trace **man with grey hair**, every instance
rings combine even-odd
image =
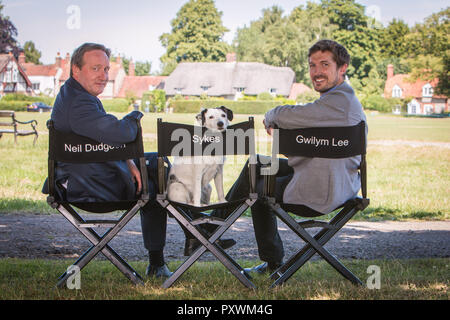
[[[71,59],[70,77],[61,88],[55,102],[51,117],[57,130],[62,132],[73,133],[93,139],[100,142],[115,146],[121,145],[135,140],[138,130],[136,121],[144,115],[138,111],[133,111],[120,120],[113,115],[106,113],[101,102],[97,96],[101,94],[108,82],[110,50],[101,44],[91,43],[86,43],[75,49]],[[56,181],[65,186],[67,200],[73,202],[102,202],[126,200],[134,199],[141,191],[142,183],[139,170],[132,158],[126,161],[113,161],[105,163],[76,164],[72,163],[58,163],[56,170]],[[167,277],[171,275],[164,261],[163,250],[165,243],[167,219],[167,213],[154,201],[150,201],[141,211],[141,221],[143,233],[144,245],[148,249],[150,263],[147,269],[147,274],[159,277]],[[149,186],[149,190],[156,190],[153,186]]]

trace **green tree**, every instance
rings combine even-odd
[[[23,46],[25,57],[27,62],[30,62],[36,64],[42,64],[40,61],[41,56],[41,52],[38,50],[37,50],[33,41],[26,41],[24,44],[24,48]]]
[[[282,9],[276,6],[263,10],[261,18],[251,23],[250,26],[239,29],[233,43],[240,61],[245,61],[260,62],[276,66],[289,67],[293,69],[296,75],[296,81],[305,83],[311,85],[309,77],[309,70],[307,58],[308,48],[316,41],[321,38],[328,38],[337,27],[332,26],[328,18],[323,15],[323,10],[316,4],[309,2],[305,8],[302,6],[295,8],[289,16],[284,17]]]
[[[439,82],[436,88],[436,93],[446,95],[450,95],[449,82],[450,46],[450,7],[447,8],[426,18],[422,24],[417,24],[412,28],[411,33],[406,36],[407,40],[410,45],[409,50],[410,54],[406,61],[409,65],[411,69],[409,80],[414,81],[420,78],[429,81],[438,77]]]
[[[165,33],[159,37],[162,44],[166,49],[166,53],[160,58],[163,65],[163,69],[162,74],[168,75],[175,68],[177,64],[184,61],[189,62],[202,62],[225,61],[226,55],[230,48],[228,44],[222,40],[224,33],[228,31],[223,25],[221,17],[222,13],[216,8],[213,0],[189,0],[177,13],[176,18],[171,21],[171,25],[172,29],[170,33]]]
[[[409,34],[410,30],[407,24],[401,20],[393,19],[386,28],[381,31],[380,36],[380,53],[385,57],[404,57],[408,55],[408,43],[405,37]]]
[[[367,17],[364,13],[364,6],[355,2],[355,0],[322,0],[321,4],[322,8],[326,10],[329,18],[332,23],[337,25],[340,30],[353,31],[357,31],[357,26],[363,27],[367,27],[368,21]]]
[[[135,75],[138,76],[150,75],[151,69],[151,62],[149,61],[142,62],[138,61],[135,64]]]

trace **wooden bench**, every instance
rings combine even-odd
[[[37,120],[24,121],[20,121],[15,118],[15,112],[7,110],[0,110],[0,139],[4,133],[9,133],[14,134],[15,143],[17,143],[17,136],[22,136],[35,135],[33,144],[34,146],[38,137],[38,133],[36,129],[37,124]],[[31,130],[19,130],[18,127],[19,124],[31,124]],[[2,127],[12,127],[12,129],[6,129]],[[10,118],[10,120],[3,119],[5,118]]]

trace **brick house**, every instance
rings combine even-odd
[[[135,76],[135,64],[131,59],[129,66],[128,74],[124,77],[122,85],[118,93],[117,97],[124,98],[129,94],[134,96],[140,99],[145,91],[151,91],[157,89],[164,89],[164,83],[167,76]]]
[[[21,66],[15,58],[11,52],[7,54],[0,54],[0,95],[11,93],[23,93],[29,95],[33,95],[32,88],[32,84],[30,80],[25,72]]]
[[[22,67],[31,81],[32,85],[33,94],[38,95],[42,93],[43,94],[53,97],[58,93],[60,80],[64,68],[66,64],[70,64],[70,57],[68,54],[65,59],[61,58],[59,52],[55,59],[55,63],[47,65],[40,65],[28,62],[28,64],[25,59],[25,56],[22,51],[19,57],[19,63]]]
[[[410,114],[426,115],[434,113],[441,113],[449,111],[448,104],[448,97],[442,95],[438,95],[433,92],[438,82],[437,78],[430,81],[421,80],[419,79],[414,82],[408,82],[409,75],[405,74],[398,74],[394,75],[394,65],[387,65],[387,79],[385,84],[384,95],[385,98],[413,98],[407,105],[407,113]]]

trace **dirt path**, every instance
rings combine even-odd
[[[399,259],[437,257],[450,257],[450,221],[366,222],[357,221],[348,223],[325,247],[340,258],[375,259]],[[9,257],[57,259],[76,258],[89,247],[89,242],[59,214],[43,215],[21,214],[0,214],[0,258]],[[139,260],[147,260],[147,253],[143,246],[140,219],[137,215],[119,234],[111,243],[111,247],[118,251],[124,258],[134,261]],[[236,246],[226,251],[235,258],[254,260],[258,260],[258,255],[251,218],[241,218],[225,233],[224,238],[234,238],[237,242]],[[165,254],[167,260],[183,260],[184,236],[179,226],[173,219],[169,219],[168,224]],[[284,242],[286,255],[292,254],[302,241],[297,238],[289,231],[285,225],[280,224],[279,229]],[[201,260],[215,260],[209,252],[202,256]],[[95,215],[90,215],[89,219],[95,219]],[[105,214],[100,216],[105,219]],[[113,218],[118,216],[108,215]]]

